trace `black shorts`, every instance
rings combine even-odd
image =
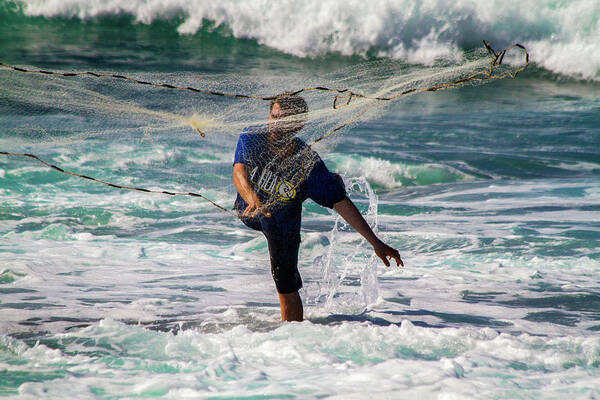
[[[298,258],[300,239],[300,233],[288,233],[284,234],[280,233],[263,232],[267,239],[271,264],[271,271],[278,293],[283,294],[288,294],[298,291],[302,286],[302,281],[298,269]]]

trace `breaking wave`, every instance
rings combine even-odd
[[[500,48],[518,41],[530,49],[532,60],[537,66],[558,74],[579,79],[600,81],[600,2],[584,0],[562,2],[539,0],[527,7],[519,0],[492,1],[460,0],[449,2],[438,0],[376,0],[369,2],[350,0],[343,2],[332,0],[280,1],[275,8],[270,1],[259,0],[224,0],[217,2],[197,0],[132,0],[126,1],[69,0],[18,0],[17,4],[24,14],[31,16],[78,18],[83,20],[116,15],[131,15],[136,23],[149,24],[157,20],[171,20],[177,22],[177,31],[182,35],[191,35],[203,29],[222,28],[237,39],[252,39],[263,45],[300,57],[317,57],[332,53],[370,57],[388,57],[414,64],[432,65],[438,59],[461,59],[464,51],[480,46],[481,39],[487,39]]]

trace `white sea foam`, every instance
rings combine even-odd
[[[568,336],[549,339],[523,334],[519,335],[499,334],[490,328],[474,329],[441,328],[436,330],[415,326],[407,320],[398,325],[383,327],[354,323],[343,323],[338,326],[324,326],[310,323],[288,324],[268,332],[255,332],[242,325],[218,334],[189,330],[177,335],[150,331],[105,319],[85,329],[76,330],[54,337],[64,343],[66,351],[54,350],[40,344],[29,349],[17,340],[0,337],[0,342],[15,362],[0,364],[12,372],[18,362],[39,373],[60,372],[52,379],[28,382],[20,387],[19,393],[26,398],[85,398],[92,387],[106,394],[158,396],[165,398],[203,398],[216,394],[232,397],[253,395],[279,397],[283,393],[309,398],[323,397],[361,399],[366,397],[391,398],[401,392],[411,398],[496,398],[513,390],[517,383],[520,391],[538,398],[541,394],[552,397],[598,392],[593,380],[593,365],[598,362],[599,341],[596,337]],[[98,358],[91,349],[106,355]],[[64,364],[70,373],[63,374]]]
[[[460,0],[452,2],[437,0],[404,0],[400,1],[378,0],[370,2],[351,0],[342,3],[334,0],[280,1],[275,8],[270,2],[249,0],[225,0],[217,2],[207,2],[199,0],[132,0],[128,1],[62,0],[21,0],[25,5],[25,12],[30,15],[78,17],[84,19],[103,15],[130,14],[140,23],[147,23],[180,15],[184,18],[177,31],[184,35],[193,34],[210,22],[217,26],[227,26],[234,37],[255,39],[260,43],[293,55],[311,57],[333,52],[349,55],[373,54],[392,57],[410,62],[429,65],[439,58],[456,59],[461,57],[462,49],[478,46],[482,39],[491,40],[497,48],[518,41],[529,47],[532,59],[536,64],[553,72],[585,79],[600,80],[600,2],[588,0],[576,0],[559,3],[547,0],[530,1],[525,4],[520,0],[492,1]]]

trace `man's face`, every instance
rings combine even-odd
[[[293,118],[296,113],[294,110],[282,108],[279,103],[275,103],[272,108],[269,118],[268,128],[270,140],[281,141],[289,140],[293,135],[295,133],[301,130],[304,124],[302,118]]]

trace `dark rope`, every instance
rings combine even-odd
[[[153,193],[174,196],[187,196],[199,198],[207,201],[221,210],[237,217],[237,214],[202,195],[198,193],[188,192],[172,192],[164,190],[151,190],[146,188],[125,186],[116,184],[66,170],[43,160],[39,157],[35,155],[26,153],[13,153],[2,151],[0,151],[0,155],[26,157],[36,160],[44,165],[61,173],[66,174],[91,181],[115,188],[146,193]]]
[[[106,74],[89,71],[81,72],[63,72],[44,70],[38,70],[28,69],[11,65],[0,61],[0,66],[11,69],[18,72],[60,76],[64,77],[89,76],[127,80],[138,84],[177,90],[191,91],[191,92],[215,96],[228,97],[263,100],[273,100],[282,95],[260,96],[254,96],[246,94],[212,91],[190,87],[179,86],[163,83],[159,83],[141,80],[117,74]],[[416,90],[412,89],[389,97],[374,97],[351,91],[349,88],[342,89],[319,86],[299,89],[294,91],[286,92],[285,95],[297,95],[304,92],[313,91],[321,91],[338,93],[335,97],[333,104],[334,109],[339,108],[338,104],[338,98],[347,95],[348,99],[343,106],[348,105],[353,97],[372,100],[389,101],[416,91],[434,91],[456,86],[456,84],[464,83],[468,81],[481,80],[476,78],[480,73],[468,77],[448,84],[444,84],[425,89]],[[488,51],[492,59],[488,75],[488,79],[493,72],[493,66],[500,65],[506,52],[515,47],[519,48],[525,53],[526,59],[525,65],[514,72],[505,74],[493,79],[498,79],[510,76],[514,78],[518,73],[527,67],[529,60],[529,56],[524,46],[517,43],[503,50],[499,53],[495,53],[488,42],[484,40],[484,45]]]
[[[275,99],[282,94],[267,96],[254,96],[246,94],[234,93],[227,93],[207,90],[186,86],[179,86],[163,83],[159,83],[141,80],[117,74],[107,74],[88,71],[82,72],[60,72],[56,71],[28,69],[8,64],[0,61],[0,66],[20,72],[46,75],[50,75],[66,77],[86,76],[109,78],[127,80],[138,84],[177,90],[181,90],[208,95],[216,96],[263,100],[269,101]],[[375,100],[390,100],[389,98],[379,97],[371,97],[358,93],[353,92],[348,89],[341,89],[319,86],[315,87],[310,87],[284,93],[287,95],[297,95],[304,92],[311,91],[318,91],[335,92],[341,94],[349,93],[350,97],[357,97]]]

